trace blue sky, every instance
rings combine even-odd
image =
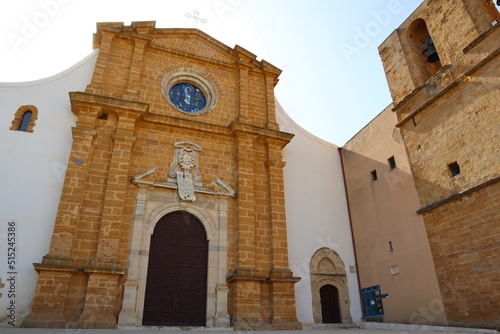
[[[355,1],[323,0],[138,0],[12,0],[0,2],[0,82],[24,81],[38,79],[55,74],[69,67],[92,51],[92,35],[95,31],[96,22],[124,22],[154,20],[159,28],[181,27],[193,28],[193,20],[185,16],[196,11],[206,22],[198,22],[196,27],[232,48],[237,44],[284,71],[275,90],[277,98],[291,117],[300,125],[318,137],[341,146],[389,104],[391,100],[377,48],[423,1],[419,0],[359,0]]]

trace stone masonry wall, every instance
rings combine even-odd
[[[500,181],[494,184],[438,207],[423,214],[436,268],[446,312],[450,325],[499,328],[500,321],[497,315],[499,294],[495,287],[500,276],[500,227],[499,223],[500,201]]]
[[[498,319],[493,308],[500,295],[496,287],[499,267],[499,209],[500,133],[499,92],[500,85],[499,48],[500,24],[493,24],[500,19],[500,15],[492,2],[470,0],[454,1],[436,0],[424,2],[380,48],[386,74],[395,105],[394,109],[411,164],[421,208],[418,212],[422,214],[425,223],[448,321],[454,325],[480,326],[498,328]],[[423,28],[424,21],[441,60],[433,72],[429,72],[417,46],[410,33]],[[397,74],[401,66],[403,75]]]

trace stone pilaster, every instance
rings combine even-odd
[[[249,118],[248,114],[249,112],[248,89],[249,71],[248,67],[240,63],[237,65],[238,71],[238,104],[239,110],[238,121],[244,123],[249,122]]]
[[[241,132],[237,134],[237,150],[236,154],[237,166],[237,185],[238,189],[237,208],[237,214],[235,224],[236,267],[228,279],[231,288],[232,310],[232,325],[238,330],[258,329],[264,326],[260,312],[260,284],[266,277],[259,274],[255,266],[255,240],[254,221],[255,217],[254,208],[255,203],[254,192],[254,169],[253,140],[255,136]]]
[[[145,48],[147,44],[151,39],[145,36],[137,35],[133,35],[134,46],[134,50],[132,56],[132,61],[131,66],[129,72],[129,76],[127,88],[126,92],[123,97],[130,100],[138,98],[138,93],[139,89],[140,79],[142,64],[144,53]]]
[[[71,153],[69,158],[65,181],[63,188],[52,239],[49,254],[60,256],[71,256],[72,247],[76,228],[78,220],[78,214],[80,210],[82,193],[85,185],[85,179],[87,172],[89,158],[92,152],[92,145],[96,134],[96,130],[76,127],[73,130],[73,141]]]
[[[91,83],[86,89],[86,93],[97,94],[102,94],[102,85],[106,68],[111,51],[111,44],[115,36],[116,32],[105,28],[101,28],[99,37],[99,45],[94,45],[95,47],[99,47],[100,50],[99,55],[94,71]],[[93,38],[97,39],[97,35]],[[93,42],[96,44],[96,41]]]
[[[96,256],[83,271],[89,275],[84,311],[78,322],[78,327],[87,328],[116,328],[117,318],[117,308],[121,301],[121,290],[120,283],[122,282],[125,269],[121,267],[118,260],[119,242],[121,231],[120,223],[123,216],[125,193],[128,179],[127,175],[131,151],[135,137],[126,135],[114,134],[112,139],[114,140],[107,185]]]
[[[272,325],[273,329],[286,330],[301,329],[302,325],[298,321],[296,317],[295,296],[294,284],[300,280],[300,278],[293,277],[293,273],[289,270],[285,205],[283,170],[285,164],[282,160],[282,156],[281,151],[286,142],[274,139],[268,139],[268,158],[267,165],[269,184],[268,188],[270,229],[271,247],[271,268],[268,279],[271,290]]]
[[[135,202],[134,217],[129,254],[128,270],[124,286],[124,290],[122,308],[119,315],[118,324],[122,326],[128,326],[141,325],[140,320],[137,316],[138,310],[136,309],[137,303],[140,276],[141,274],[141,257],[145,256],[141,253],[144,230],[144,226],[143,222],[146,205],[147,193],[149,185],[138,185],[138,187]]]
[[[88,274],[88,279],[87,290],[83,312],[76,324],[76,328],[92,328],[113,329],[117,327],[117,318],[121,303],[121,298],[123,291],[122,287],[125,270],[117,265],[113,268],[110,261],[103,262],[93,261],[91,265],[84,268],[84,272]]]
[[[60,328],[64,328],[68,322],[68,318],[64,313],[71,277],[77,270],[70,258],[46,255],[40,264],[35,263],[34,266],[39,275],[31,312],[23,321],[22,327],[45,328],[51,327]]]
[[[272,294],[271,302],[272,316],[272,328],[276,330],[295,330],[302,329],[302,326],[296,316],[295,291],[294,284],[301,279],[293,277],[291,271],[284,270],[279,277],[275,271],[269,278],[270,287]]]
[[[121,231],[120,222],[123,215],[123,205],[128,178],[127,173],[128,173],[130,156],[132,147],[135,137],[126,135],[114,134],[113,137],[114,142],[113,147],[109,173],[107,182],[102,219],[99,234],[99,240],[97,254],[97,259],[117,259],[118,255],[118,245]]]
[[[277,81],[276,75],[268,72],[264,70],[264,81],[266,93],[266,114],[267,118],[266,127],[275,130],[279,130],[279,126],[276,121],[276,115],[275,111],[276,109],[276,105],[274,93],[274,86],[276,85]]]
[[[228,312],[228,298],[229,290],[226,282],[227,264],[227,247],[228,209],[227,200],[223,199],[219,199],[219,220],[218,241],[219,245],[218,258],[218,271],[217,276],[216,299],[215,327],[230,327],[230,318]]]
[[[237,183],[238,191],[237,206],[236,229],[236,252],[237,256],[236,263],[236,271],[244,271],[246,275],[256,273],[249,273],[255,266],[255,244],[254,221],[254,188],[253,171],[254,161],[252,147],[252,141],[253,137],[243,133],[239,133],[237,139],[237,154],[236,158],[238,167],[237,172]]]

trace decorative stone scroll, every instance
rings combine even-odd
[[[194,191],[194,186],[197,185],[201,186],[202,177],[198,169],[198,152],[201,151],[201,147],[195,143],[182,141],[174,144],[177,149],[174,157],[174,161],[171,166],[169,173],[169,177],[176,180],[179,195],[182,200],[195,202],[196,198]],[[192,170],[194,175],[190,174]]]

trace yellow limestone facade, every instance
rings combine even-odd
[[[61,198],[49,251],[35,267],[39,275],[31,312],[23,324],[30,327],[65,327],[69,323],[76,327],[91,328],[114,328],[118,325],[141,325],[146,317],[144,305],[147,292],[147,275],[156,269],[148,267],[149,254],[154,252],[153,237],[176,213],[182,212],[187,235],[192,225],[201,225],[208,241],[206,271],[206,318],[198,325],[247,329],[300,329],[301,325],[296,318],[294,284],[298,280],[289,269],[283,181],[282,149],[294,136],[280,131],[276,122],[274,90],[280,70],[240,47],[230,48],[199,31],[188,29],[157,29],[153,22],[138,22],[128,26],[118,23],[99,24],[94,39],[94,47],[100,50],[91,82],[84,91],[70,93],[71,109],[78,119],[72,131],[73,140]],[[200,88],[206,98],[206,106],[195,111],[187,111],[176,105],[170,93],[178,83],[187,83]],[[198,245],[180,245],[181,254],[197,258]],[[186,325],[181,314],[171,324]]]

